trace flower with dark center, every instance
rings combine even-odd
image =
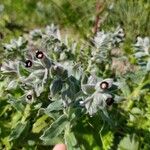
[[[32,99],[32,95],[28,94],[30,95],[27,95],[27,99],[30,100]]]
[[[108,89],[109,85],[108,82],[104,81],[100,83],[100,88],[104,90]]]
[[[32,66],[32,61],[30,60],[26,60],[25,63],[25,67],[27,67],[27,68]]]
[[[41,59],[44,57],[44,53],[41,51],[36,51],[36,58]]]
[[[109,106],[111,106],[113,104],[114,100],[114,99],[110,97],[111,98],[107,98],[106,100],[106,104]]]

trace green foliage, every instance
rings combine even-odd
[[[136,1],[132,0],[125,1],[127,0],[114,0],[113,7],[110,11],[110,13],[106,21],[105,23],[104,21],[104,27],[110,26],[110,24],[115,25],[119,24],[118,23],[123,25],[124,29],[126,32],[127,40],[129,40],[134,41],[134,40],[138,35],[145,36],[149,36],[150,34],[149,29],[148,29],[150,25],[149,23],[150,17],[150,4],[148,0],[140,0]]]

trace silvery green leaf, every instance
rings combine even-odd
[[[41,140],[46,141],[50,141],[56,138],[65,130],[66,126],[68,123],[68,121],[66,115],[63,115],[61,116],[51,124],[49,128],[48,127],[40,138]]]
[[[64,91],[62,93],[62,97],[63,105],[64,107],[68,107],[69,105],[70,103],[71,105],[72,100],[69,96],[69,90]]]
[[[143,52],[138,52],[134,54],[136,58],[140,58],[146,56],[147,54]]]
[[[149,52],[150,48],[150,41],[149,37],[145,37],[144,40],[144,45],[143,43],[145,53],[148,55],[150,54],[150,50]]]
[[[67,72],[68,68],[67,70],[63,67],[61,66],[63,65],[57,64],[56,65],[51,67],[51,71],[50,69],[52,75],[57,76],[61,78],[66,78],[68,75],[68,70]]]
[[[99,107],[97,108],[104,109],[106,106],[106,99],[108,98],[112,98],[112,95],[111,95],[107,93],[103,93],[95,92],[94,94],[94,98],[93,99],[97,105]]]
[[[112,44],[114,45],[118,44],[124,40],[125,33],[124,33],[123,29],[119,26],[118,26],[115,31],[112,35]]]
[[[75,136],[73,132],[69,132],[68,130],[70,129],[66,130],[64,136],[66,146],[67,144],[67,149],[70,150],[79,150],[77,147],[77,141]]]
[[[22,133],[25,129],[27,125],[27,123],[18,123],[16,127],[13,129],[12,130],[10,134],[9,139],[11,141],[16,139],[19,138]]]
[[[37,97],[39,97],[44,90],[44,86],[41,82],[39,83],[34,84],[34,89]]]
[[[7,89],[8,90],[15,89],[16,88],[18,84],[18,80],[13,80],[8,84]]]
[[[95,85],[93,84],[83,84],[82,83],[81,88],[84,93],[85,94],[90,95],[94,93],[95,91]]]
[[[75,72],[76,74],[75,69],[73,72],[74,63],[71,61],[66,61],[62,63],[62,67],[65,71],[66,69],[68,73],[68,76],[74,75]]]
[[[19,62],[17,61],[6,61],[8,62],[4,62],[1,67],[1,71],[4,73],[18,73],[19,68],[18,70],[19,66]]]
[[[24,48],[24,47],[27,43],[27,41],[22,37],[17,38],[19,39],[14,39],[10,41],[10,44],[4,44],[5,49],[11,51],[15,50],[19,50],[20,48]]]
[[[9,103],[18,111],[23,112],[25,108],[23,104],[22,105],[22,101],[16,100],[10,97],[9,98],[8,103]]]
[[[37,37],[42,37],[42,31],[40,29],[36,29],[34,30],[29,33],[32,39],[39,38]]]
[[[72,69],[72,74],[70,75],[73,75],[77,80],[81,80],[80,79],[83,73],[83,71],[80,65],[81,64],[77,64],[73,66]]]
[[[59,92],[61,91],[63,84],[61,79],[57,79],[53,81],[50,86],[50,91],[53,96],[54,96]]]
[[[9,51],[12,51],[13,49],[13,45],[11,44],[4,44],[4,48]]]
[[[58,28],[58,27],[53,24],[51,26],[47,26],[45,30],[45,32],[48,36],[52,36],[59,39],[60,41],[61,39],[60,32]]]
[[[149,71],[150,71],[150,58],[147,63],[146,70]]]
[[[44,67],[49,69],[51,67],[52,63],[52,61],[46,56],[40,61],[43,63]]]
[[[46,67],[45,71],[42,82],[43,86],[47,81],[48,75],[49,72],[47,68]]]
[[[93,115],[98,111],[97,106],[93,98],[93,96],[86,98],[85,101],[82,102],[85,104],[85,107],[87,111],[90,115],[91,117]]]
[[[42,103],[37,103],[39,104],[34,105],[34,109],[37,110],[38,110],[42,107]]]
[[[58,111],[63,109],[63,104],[62,100],[57,100],[53,102],[48,105],[47,108],[44,109],[44,110],[47,115],[50,115],[48,114],[54,111]]]
[[[129,84],[127,84],[125,79],[122,78],[117,81],[121,84],[119,84],[119,88],[122,92],[124,95],[124,96],[128,97],[131,93],[131,91],[128,85]]]
[[[31,73],[28,77],[24,79],[22,77],[22,81],[25,82],[33,82],[34,80],[38,80],[41,79],[42,80],[44,76],[45,72],[45,70],[43,69],[38,69],[40,70],[36,70]],[[36,82],[37,81],[35,81],[35,82]]]
[[[13,42],[16,46],[17,48],[20,47],[25,43],[26,43],[26,41],[23,37],[19,37],[18,39],[13,41]]]
[[[33,65],[31,69],[32,71],[35,70],[43,69],[44,68],[42,62],[39,60],[34,60],[34,61]],[[30,69],[29,67],[28,69]]]
[[[143,45],[143,39],[142,38],[138,36],[137,38],[137,42],[136,42],[135,46],[139,47]]]
[[[96,112],[97,114],[97,111],[101,110],[105,110],[106,108],[107,103],[106,105],[106,99],[108,98],[112,98],[112,96],[110,94],[106,93],[95,92],[94,94],[88,97],[83,101],[80,102],[81,105],[84,106],[84,104],[87,111],[90,115],[91,116],[93,116]]]
[[[94,43],[97,48],[98,48],[108,45],[108,44],[111,40],[110,41],[111,37],[110,39],[111,35],[108,33],[104,33],[104,31],[100,32],[98,32],[94,38]]]
[[[134,43],[135,48],[142,51],[147,55],[149,55],[150,42],[149,37],[141,38],[142,37],[137,37],[137,41],[135,45]]]
[[[115,94],[114,101],[116,103],[117,103],[121,102],[124,98],[120,96],[116,95]]]
[[[102,79],[95,76],[96,75],[91,75],[88,79],[87,83],[90,84],[96,84],[97,82],[102,80]]]
[[[125,149],[130,150],[139,150],[139,146],[140,148],[138,138],[137,139],[135,134],[132,135],[128,135],[123,138],[120,142],[118,146],[118,149],[116,150],[121,150]]]
[[[67,59],[67,54],[66,56],[65,52],[62,52],[60,55],[60,60],[63,60]]]

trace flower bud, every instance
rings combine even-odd
[[[110,97],[106,99],[106,103],[109,107],[110,106],[114,103],[114,99]]]

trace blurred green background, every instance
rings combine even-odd
[[[136,36],[140,34],[143,35],[150,35],[150,30],[147,29],[150,27],[150,9],[149,0],[136,0],[138,1],[131,0],[125,1],[127,0],[0,0],[0,30],[7,38],[10,32],[14,35],[22,34],[23,32],[27,32],[32,29],[42,27],[52,23],[58,24],[61,28],[65,29],[70,32],[70,29],[74,33],[86,38],[88,36],[92,34],[92,29],[94,28],[96,17],[99,16],[100,22],[100,29],[108,29],[113,28],[119,24],[121,24],[129,35]]]

